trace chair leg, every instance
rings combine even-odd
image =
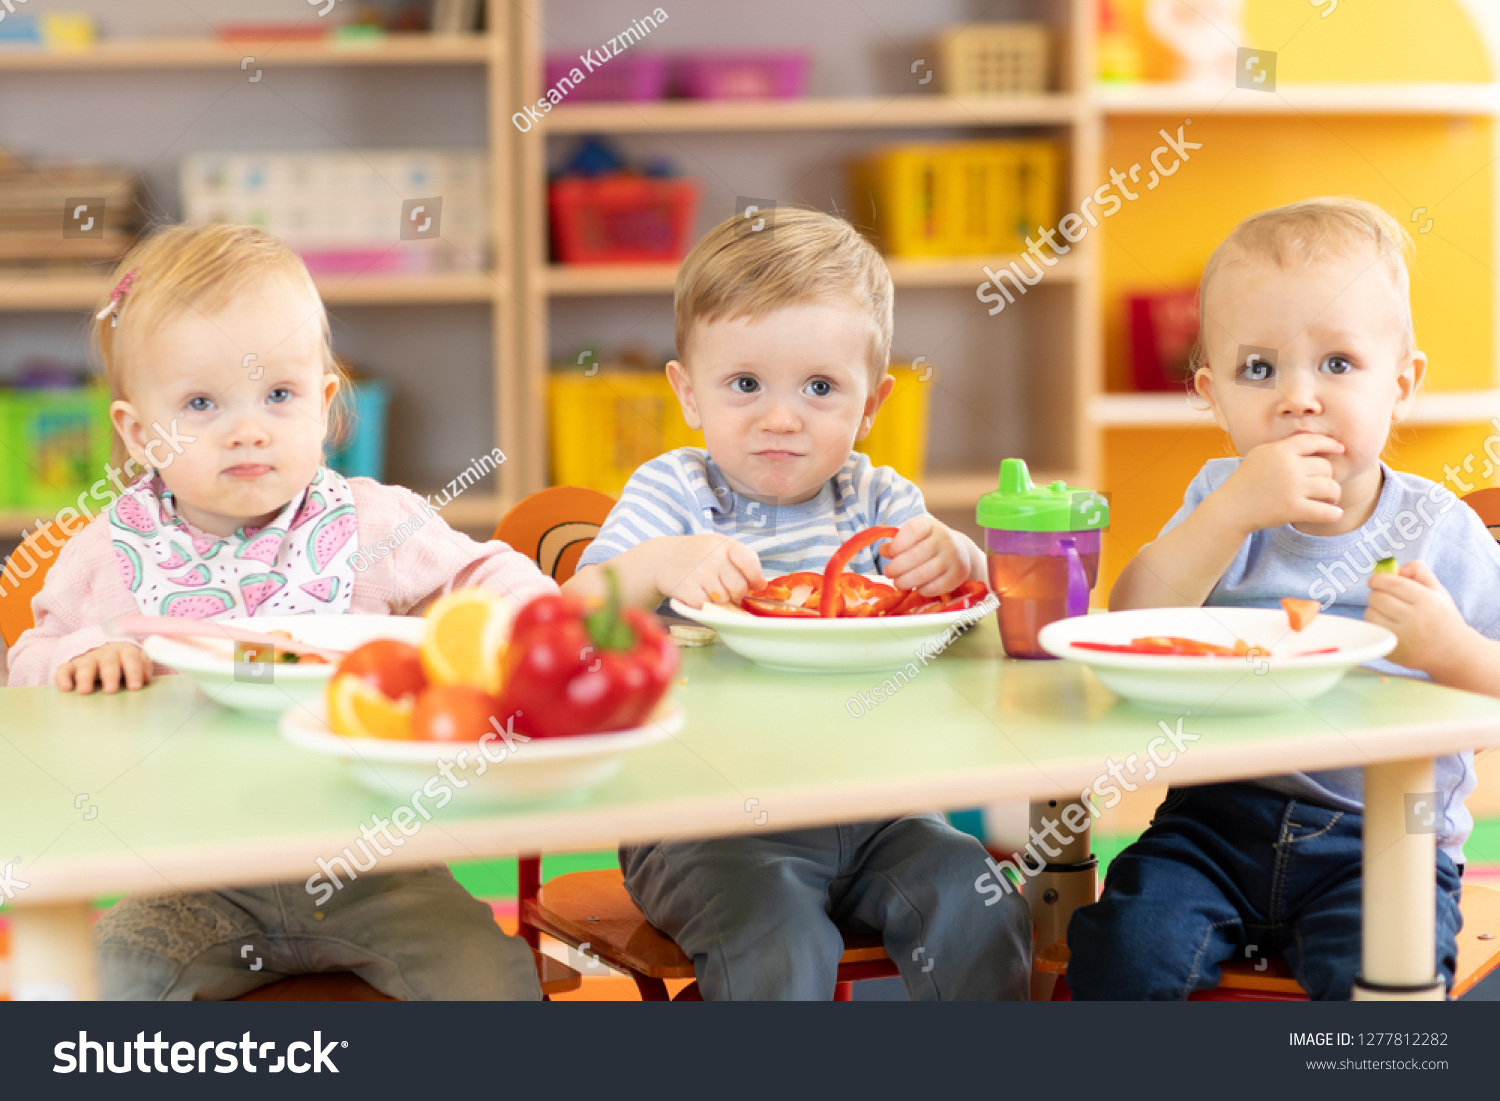
[[[703,1001],[699,987],[695,980],[678,992],[678,994],[671,1000],[681,1002],[694,1001],[699,1002]]]
[[[671,1000],[668,994],[663,980],[632,972],[631,976],[634,980],[640,993],[642,1001],[667,1001]]]
[[[835,988],[833,1000],[837,1002],[853,1001],[853,986],[852,982],[837,982]]]
[[[1072,1001],[1071,992],[1065,976],[1060,974],[1056,979],[1051,1000],[1054,1001]]]
[[[533,950],[540,950],[540,935],[538,930],[519,919],[520,913],[528,902],[534,901],[539,891],[541,879],[541,856],[537,854],[518,857],[518,907],[519,934]]]

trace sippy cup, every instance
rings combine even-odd
[[[977,523],[985,529],[989,586],[1000,599],[999,617],[1003,646],[1009,656],[1017,658],[1052,658],[1038,645],[1039,629],[1056,620],[1087,613],[1090,593],[1097,580],[1101,532],[1109,526],[1109,506],[1102,494],[1056,481],[1043,487],[1034,486],[1024,461],[1010,457],[1001,463],[999,490],[982,495],[977,506]]]

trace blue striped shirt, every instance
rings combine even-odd
[[[866,456],[855,452],[813,498],[795,505],[767,506],[740,496],[729,487],[719,467],[704,448],[677,448],[644,464],[634,472],[599,534],[580,558],[580,567],[604,562],[647,540],[667,536],[719,534],[735,538],[758,554],[766,578],[799,571],[821,572],[840,545],[857,532],[876,525],[898,526],[926,512],[921,490],[888,467],[873,467]],[[861,551],[847,568],[866,575],[879,574],[885,561],[872,548]]]

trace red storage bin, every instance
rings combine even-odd
[[[596,178],[568,177],[555,180],[548,187],[554,260],[564,264],[667,262],[683,259],[691,244],[700,192],[698,182],[691,179],[624,176]]]

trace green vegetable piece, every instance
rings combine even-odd
[[[1386,557],[1376,562],[1373,568],[1373,573],[1379,574],[1383,573],[1388,574],[1396,574],[1398,570],[1397,560],[1393,557]]]

